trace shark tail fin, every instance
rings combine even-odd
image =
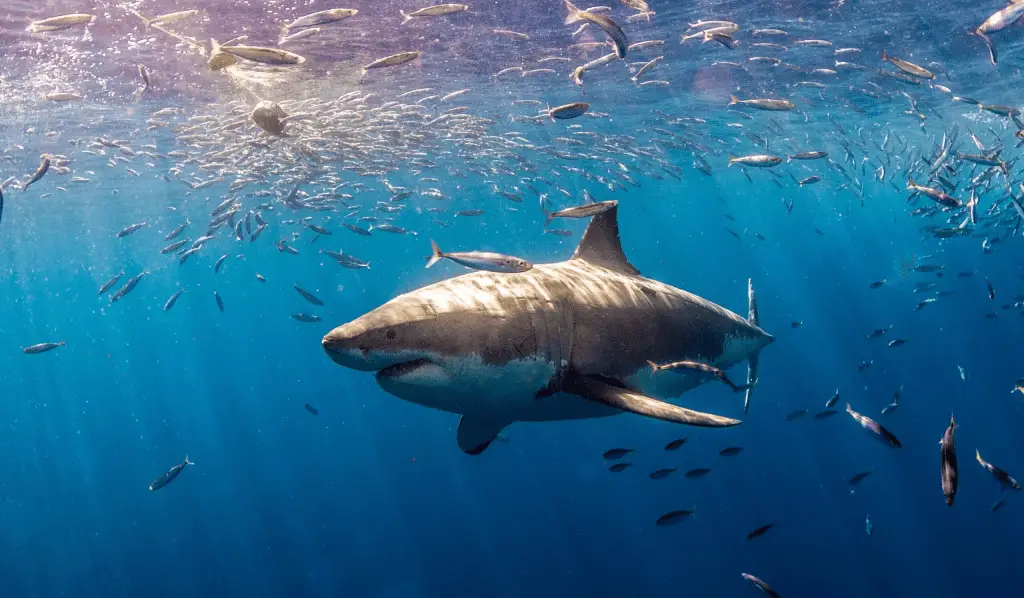
[[[744,401],[744,413],[748,412],[751,398],[753,391],[758,379],[759,359],[760,349],[750,355],[748,359],[748,370]],[[759,318],[755,291],[753,286],[752,279],[748,279],[748,322],[757,327]]]
[[[434,265],[444,257],[444,255],[441,251],[436,243],[431,239],[432,255],[427,263],[425,267],[428,268],[432,267]]]

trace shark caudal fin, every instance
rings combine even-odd
[[[759,354],[761,350],[757,350],[750,355],[748,359],[748,371],[744,402],[744,413],[746,414],[749,409],[750,399],[758,378]],[[748,322],[755,326],[759,326],[758,321],[758,310],[755,291],[752,283],[752,279],[748,279]]]

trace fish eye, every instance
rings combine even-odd
[[[388,329],[385,333],[385,337],[389,340],[393,340],[396,336],[396,332],[392,329]]]

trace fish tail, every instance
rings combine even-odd
[[[184,465],[195,465],[195,463],[189,460],[189,458],[187,454],[184,461]]]
[[[884,48],[883,47],[881,56],[882,60],[889,60],[890,57],[887,54]]]
[[[145,17],[134,9],[129,8],[128,11],[140,19],[143,23],[145,28],[148,29],[151,24],[153,20]]]
[[[748,356],[748,366],[747,381],[744,400],[744,413],[748,412],[751,398],[754,387],[758,380],[759,359],[760,349],[757,349]],[[754,326],[758,326],[759,317],[755,291],[753,286],[752,279],[748,279],[748,322]]]
[[[431,240],[432,251],[432,255],[426,265],[426,268],[429,268],[434,265],[440,260],[444,257],[444,255],[439,248],[435,241]]]
[[[655,362],[648,360],[647,359],[647,364],[651,367],[652,371],[652,372],[656,372],[660,370],[661,368]]]
[[[734,105],[740,103],[740,100],[734,95],[730,94],[730,99],[728,105]]]
[[[727,167],[731,167],[736,160],[738,159],[731,155],[728,155],[729,162],[727,166]]]
[[[63,340],[58,343],[58,344],[63,347],[67,346],[67,342]]]
[[[582,20],[581,13],[583,12],[579,9],[568,0],[564,0],[565,6],[568,11],[568,14],[564,21],[566,25],[572,24]]]
[[[549,211],[546,207],[546,195],[540,195],[540,206],[545,216],[545,229],[554,219],[553,212]]]
[[[907,189],[912,189],[916,187],[916,183],[912,178],[908,178],[907,185]]]
[[[405,24],[414,18],[402,10],[399,10],[400,14],[403,18],[402,23],[400,24]]]

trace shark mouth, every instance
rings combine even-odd
[[[423,358],[419,358],[410,361],[398,363],[384,368],[375,373],[378,380],[399,377],[417,370],[422,367],[432,363],[429,359]]]

